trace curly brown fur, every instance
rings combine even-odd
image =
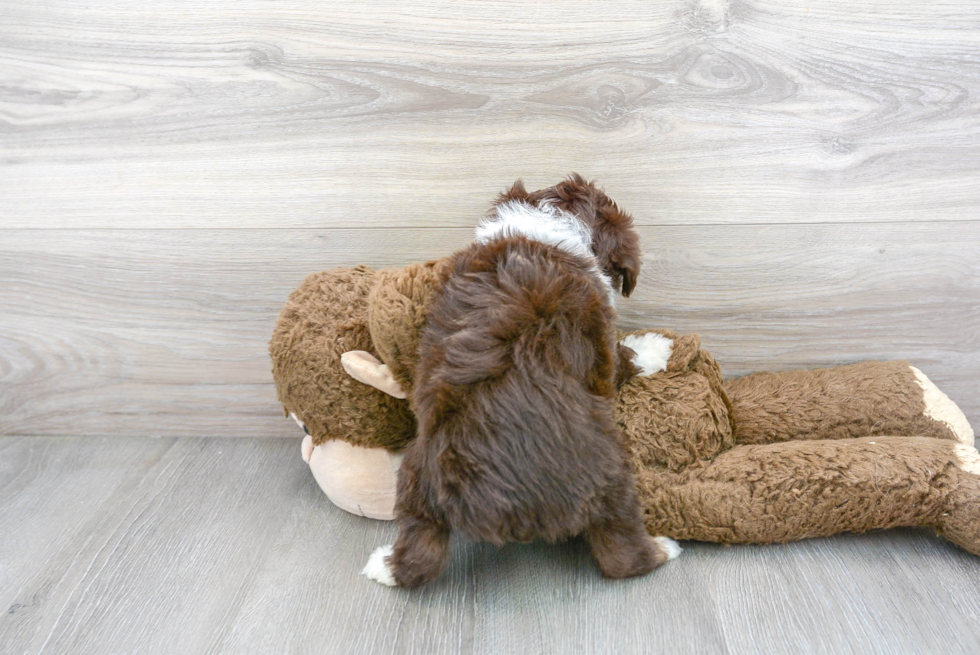
[[[733,403],[732,420],[738,427],[734,440],[740,444],[756,444],[809,439],[842,439],[906,434],[953,440],[957,438],[947,425],[926,416],[923,394],[907,361],[865,362],[832,368],[802,371],[758,372],[732,381],[726,386]]]
[[[617,347],[613,306],[591,262],[520,235],[475,245],[458,253],[432,304],[422,335],[419,367],[412,402],[419,424],[419,436],[410,446],[401,468],[395,513],[401,530],[389,563],[396,583],[403,586],[421,585],[436,577],[446,563],[449,531],[456,530],[470,538],[499,544],[541,538],[551,542],[585,532],[602,571],[613,578],[647,573],[667,558],[644,532],[631,474],[619,442],[613,411],[618,364],[630,351]]]
[[[341,365],[341,354],[353,350],[363,350],[377,355],[368,324],[369,311],[368,292],[377,284],[378,274],[370,268],[361,266],[354,268],[340,268],[309,275],[289,297],[279,316],[269,347],[277,393],[286,414],[294,414],[317,445],[340,436],[355,446],[401,448],[415,436],[415,421],[408,404],[351,379]]]
[[[628,297],[635,287],[640,270],[641,255],[638,236],[632,226],[633,220],[630,214],[624,211],[593,182],[585,179],[577,173],[572,173],[569,177],[554,186],[528,193],[521,180],[516,181],[512,187],[499,195],[494,203],[494,207],[507,202],[517,200],[536,207],[547,203],[570,215],[577,217],[589,226],[593,239],[592,248],[601,269],[611,278],[614,288]]]

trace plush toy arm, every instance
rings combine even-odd
[[[676,538],[730,543],[773,543],[834,534],[844,531],[863,531],[903,526],[931,527],[971,553],[980,555],[980,456],[974,448],[952,441],[918,437],[877,437],[832,441],[800,441],[775,444],[737,446],[711,460],[676,473],[653,468],[637,471],[637,484],[643,499],[648,532]]]
[[[971,446],[974,442],[973,431],[962,411],[921,372],[903,361],[867,362],[834,368],[776,373],[757,373],[727,382],[724,387],[731,402],[736,443],[757,444],[797,440],[842,439],[879,435],[904,436],[922,436],[952,440]]]
[[[350,351],[342,354],[341,361],[344,370],[352,377],[357,380],[382,391],[396,398],[402,399],[406,398],[406,394],[399,383],[395,379],[388,367],[366,351]]]

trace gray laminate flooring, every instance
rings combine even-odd
[[[297,439],[11,437],[0,440],[0,653],[566,653],[980,653],[980,560],[924,531],[898,530],[763,547],[685,543],[682,556],[645,578],[614,582],[601,578],[583,543],[493,546],[455,542],[449,569],[433,584],[416,592],[382,587],[357,575],[371,549],[394,540],[394,525],[352,516],[329,504],[300,458]]]

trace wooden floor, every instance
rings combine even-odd
[[[686,544],[681,556],[645,578],[610,582],[600,576],[584,544],[492,546],[454,543],[449,569],[432,585],[416,592],[383,587],[357,574],[372,549],[394,540],[394,525],[348,515],[328,503],[301,460],[296,439],[98,438],[21,438],[0,441],[0,653],[183,653],[679,653],[980,653],[980,570],[974,557],[924,531],[893,531],[763,547]]]
[[[727,374],[844,364],[864,359],[911,359],[980,425],[980,4],[974,0],[669,0],[659,1],[237,0],[233,7],[181,0],[0,0],[0,595],[0,653],[403,652],[980,653],[980,561],[922,532],[902,531],[760,548],[690,544],[682,558],[642,581],[602,581],[581,544],[495,548],[458,545],[445,578],[419,594],[383,589],[355,575],[372,547],[392,541],[393,527],[349,516],[328,505],[299,459],[295,427],[277,403],[265,347],[281,305],[307,273],[341,265],[398,266],[447,254],[466,243],[493,195],[520,176],[538,188],[573,170],[598,179],[636,218],[645,257],[638,290],[620,305],[622,325],[699,332]]]

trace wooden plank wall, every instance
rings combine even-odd
[[[840,364],[867,358],[911,358],[980,424],[980,5],[970,0],[853,1],[672,0],[664,2],[516,2],[243,0],[227,6],[176,0],[1,1],[0,6],[0,434],[69,434],[282,436],[296,434],[275,401],[265,346],[281,304],[306,273],[339,265],[399,265],[448,253],[466,241],[493,194],[518,177],[541,187],[574,170],[596,178],[637,217],[645,254],[640,288],[620,307],[624,324],[698,332],[729,374]]]

